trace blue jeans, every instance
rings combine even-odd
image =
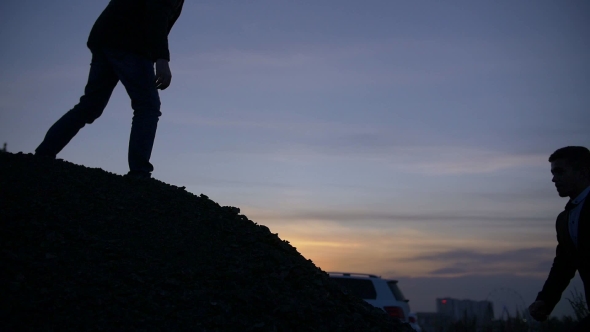
[[[109,49],[93,50],[89,77],[84,93],[78,104],[59,119],[48,131],[43,141],[36,149],[36,155],[54,158],[86,124],[91,124],[101,115],[106,106],[117,83],[121,81],[127,92],[132,102],[133,115],[128,152],[128,162],[131,173],[151,173],[153,169],[150,159],[159,118],[161,116],[159,95],[155,83],[154,65],[152,61],[128,52]]]

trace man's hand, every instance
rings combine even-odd
[[[158,59],[155,64],[156,70],[156,80],[155,82],[157,89],[164,90],[170,85],[172,76],[171,72],[169,67],[168,60],[164,59]]]
[[[529,308],[529,312],[532,317],[533,318],[538,321],[545,321],[548,317],[550,313],[548,308],[545,302],[543,301],[536,301],[530,305]]]

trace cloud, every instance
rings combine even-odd
[[[525,155],[509,154],[501,152],[481,150],[468,148],[452,148],[441,149],[425,148],[420,151],[422,156],[426,156],[427,160],[414,162],[409,168],[420,173],[431,174],[460,174],[491,173],[506,169],[528,167],[537,167],[542,164],[546,156],[536,155]]]
[[[554,251],[554,238],[550,227],[537,230],[536,223],[528,223],[522,227],[523,222],[511,220],[505,223],[492,222],[485,225],[472,222],[432,221],[415,221],[381,222],[358,218],[354,214],[345,220],[319,220],[317,216],[299,219],[284,219],[280,214],[254,208],[246,208],[242,210],[253,220],[266,225],[300,249],[305,256],[312,259],[321,267],[327,270],[355,270],[376,273],[380,270],[395,267],[397,274],[417,276],[435,275],[449,277],[471,274],[488,274],[509,273],[527,275],[537,275],[546,273],[546,261],[551,259]],[[384,216],[377,214],[370,217],[379,218]],[[341,216],[345,217],[347,213],[343,211]]]
[[[516,210],[505,211],[499,210],[475,212],[458,209],[451,211],[443,211],[435,207],[428,209],[403,209],[403,212],[398,212],[396,207],[385,207],[369,209],[364,209],[358,206],[343,207],[337,209],[327,206],[323,207],[307,203],[303,206],[296,205],[283,205],[280,210],[254,210],[253,214],[259,220],[264,222],[271,221],[287,223],[330,222],[343,226],[355,228],[360,225],[371,225],[388,228],[406,224],[419,225],[416,223],[450,225],[450,223],[461,225],[461,228],[468,228],[470,224],[475,227],[481,227],[485,225],[489,225],[494,227],[527,228],[541,224],[552,224],[556,214],[545,215],[541,213],[531,213],[527,210],[522,211]]]
[[[546,267],[547,259],[554,256],[554,249],[543,247],[536,247],[532,248],[525,248],[496,252],[490,252],[486,253],[478,251],[465,249],[454,250],[436,253],[423,254],[407,258],[407,261],[442,262],[444,262],[445,267],[435,269],[430,272],[431,275],[462,275],[468,273],[475,273],[488,274],[512,272],[516,274],[523,274],[528,275],[547,272]]]
[[[190,56],[185,55],[179,61],[189,61],[199,65],[216,66],[241,69],[248,68],[285,68],[300,67],[308,65],[312,63],[323,61],[325,58],[316,53],[293,50],[290,52],[285,52],[254,50],[229,49],[221,51],[200,52]]]
[[[162,121],[170,122],[178,125],[237,129],[263,131],[270,134],[284,136],[287,134],[296,134],[300,137],[304,137],[307,134],[329,133],[338,134],[351,133],[366,134],[375,130],[369,125],[358,125],[325,121],[316,121],[285,108],[284,109],[264,108],[225,108],[221,107],[217,108],[214,115],[200,113],[192,111],[184,111],[179,107],[166,114]]]
[[[507,251],[496,253],[484,253],[467,250],[458,250],[425,255],[413,257],[412,260],[443,260],[447,259],[469,261],[476,261],[486,263],[501,261],[505,261],[508,259],[516,259],[520,261],[532,257],[545,256],[549,253],[547,248],[524,248],[520,249]]]
[[[435,275],[462,275],[468,273],[468,271],[463,268],[453,267],[447,267],[445,268],[437,269],[430,272],[430,274]]]
[[[350,209],[334,210],[327,209],[322,211],[312,210],[299,210],[291,213],[287,211],[279,214],[269,214],[261,215],[257,218],[261,220],[270,219],[278,219],[286,222],[290,222],[299,220],[318,221],[330,221],[345,225],[350,223],[355,224],[360,222],[364,223],[371,222],[409,222],[459,222],[463,221],[474,222],[505,222],[516,225],[529,224],[535,224],[541,222],[553,221],[552,217],[546,217],[524,216],[515,214],[506,214],[502,212],[497,212],[494,214],[470,214],[458,212],[451,213],[447,212],[443,213],[439,212],[426,213],[422,212],[408,213],[398,213],[386,211],[366,211]]]
[[[547,165],[547,153],[516,153],[494,149],[473,147],[468,144],[455,145],[445,142],[445,138],[436,139],[436,135],[427,137],[416,133],[416,139],[402,131],[394,131],[390,134],[378,124],[359,125],[317,121],[294,116],[274,117],[252,114],[247,118],[242,114],[222,113],[218,116],[213,117],[181,112],[172,112],[162,120],[186,127],[187,131],[191,126],[224,128],[242,130],[241,137],[248,135],[250,141],[239,140],[225,146],[215,145],[215,154],[253,154],[274,159],[289,160],[293,159],[304,160],[341,162],[345,160],[357,161],[361,158],[373,164],[408,173],[430,175],[487,174],[510,169],[521,168],[536,169]]]
[[[328,153],[337,153],[341,154],[373,156],[388,164],[392,167],[410,173],[433,175],[478,174],[492,173],[503,170],[518,168],[536,168],[546,165],[546,154],[518,154],[497,150],[491,150],[483,148],[476,148],[467,146],[454,146],[433,142],[429,144],[418,145],[414,143],[404,146],[399,143],[384,144],[389,140],[378,141],[373,138],[357,141],[355,145],[325,146],[321,145],[314,147],[320,153],[324,155]]]
[[[497,44],[481,42],[449,41],[442,42],[419,39],[383,39],[372,42],[330,43],[315,44],[311,43],[277,43],[276,45],[254,48],[230,48],[211,50],[200,50],[177,55],[175,61],[181,70],[178,75],[183,79],[197,79],[196,83],[202,82],[209,86],[239,86],[267,91],[286,90],[326,91],[350,87],[354,88],[381,87],[415,87],[446,84],[490,74],[496,75],[500,72],[513,73],[515,69],[521,71],[541,64],[528,58],[510,58],[496,50]]]

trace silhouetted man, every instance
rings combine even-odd
[[[529,306],[529,311],[532,317],[539,321],[545,321],[560,299],[563,292],[577,271],[578,271],[583,282],[585,291],[586,303],[590,297],[590,199],[587,199],[590,191],[590,152],[587,148],[578,146],[569,146],[557,150],[550,157],[551,171],[556,188],[560,197],[570,197],[564,211],[559,214],[556,221],[557,243],[556,253],[551,270],[542,290],[537,296],[536,301]],[[590,332],[590,316],[586,316],[578,325],[574,331]]]
[[[48,131],[43,141],[36,149],[35,155],[54,158],[86,124],[92,124],[103,112],[117,83],[121,81],[132,101],[133,115],[128,154],[129,176],[137,178],[150,178],[153,168],[150,159],[157,128],[157,123],[161,114],[158,89],[165,90],[171,83],[171,72],[169,66],[170,56],[168,46],[168,35],[172,27],[180,15],[184,0],[111,0],[92,28],[87,44],[92,53],[92,59],[88,81],[83,95],[77,105],[58,120]]]

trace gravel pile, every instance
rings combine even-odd
[[[412,331],[409,326],[389,317],[360,299],[344,293],[329,279],[327,275],[266,227],[250,220],[235,207],[221,206],[204,195],[196,196],[180,188],[155,180],[133,180],[98,169],[89,168],[62,161],[40,159],[29,154],[0,153],[0,330],[5,331],[332,331]]]

